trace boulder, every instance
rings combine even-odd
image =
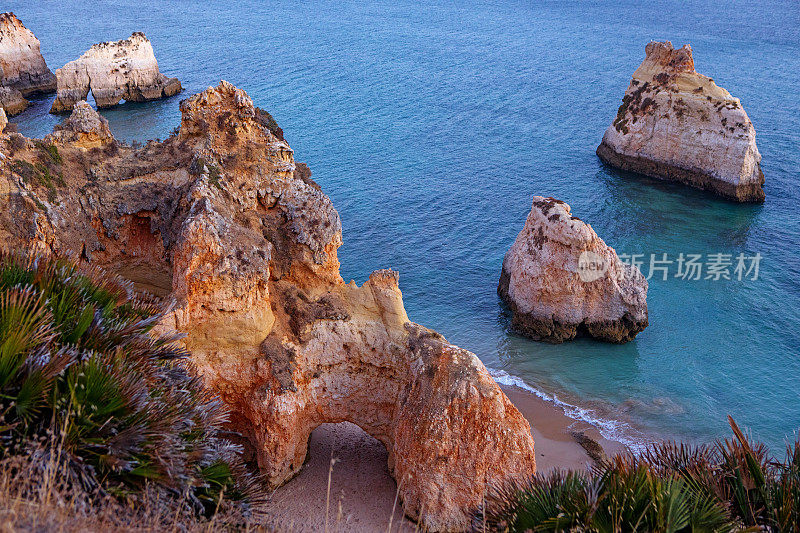
[[[57,96],[51,108],[51,113],[70,111],[77,102],[86,98],[90,89],[98,108],[114,107],[122,100],[140,102],[176,95],[182,90],[180,82],[175,78],[170,78],[160,73],[151,43],[142,32],[134,32],[129,39],[95,44],[78,59],[68,63],[56,71],[57,85]]]
[[[28,106],[28,102],[24,97],[20,91],[12,87],[0,86],[0,109],[3,109],[8,116],[13,116],[25,110]]]
[[[14,115],[25,109],[28,103],[25,96],[41,93],[46,93],[54,91],[56,87],[56,78],[48,68],[40,50],[40,43],[33,33],[25,27],[13,13],[9,12],[0,14],[0,105],[8,115]]]
[[[621,343],[631,340],[648,325],[646,298],[648,283],[635,266],[623,264],[614,250],[598,237],[591,226],[572,215],[569,205],[559,200],[536,196],[523,229],[504,257],[498,292],[512,312],[512,327],[520,333],[536,340],[558,343],[583,335],[610,342]]]
[[[55,126],[53,133],[45,138],[49,141],[57,143],[67,143],[74,147],[89,148],[99,147],[114,142],[107,120],[101,116],[85,101],[79,101],[74,107],[70,117],[61,124]]]
[[[677,50],[668,42],[650,42],[646,47],[646,57],[634,74],[615,119],[606,131],[596,153],[603,161],[618,168],[643,174],[656,178],[674,181],[712,192],[732,200],[742,202],[760,202],[764,200],[764,177],[760,166],[761,156],[756,145],[754,126],[739,101],[709,78],[695,71],[691,47],[687,44]]]
[[[172,311],[158,327],[182,331],[195,369],[232,409],[230,424],[273,488],[285,483],[303,468],[311,432],[322,423],[351,421],[385,444],[405,513],[432,531],[468,528],[470,512],[479,505],[489,485],[527,477],[535,472],[534,445],[528,423],[506,397],[474,354],[448,343],[442,336],[408,320],[395,271],[378,270],[361,286],[341,280],[337,255],[342,239],[340,217],[305,165],[299,164],[271,116],[254,105],[246,93],[225,82],[181,102],[181,130],[162,142],[151,141],[139,148],[112,141],[87,149],[85,135],[104,138],[103,122],[90,107],[79,103],[65,127],[40,143],[0,143],[0,152],[16,160],[42,161],[42,144],[56,147],[61,163],[49,173],[64,176],[65,185],[49,189],[36,180],[23,180],[10,168],[0,171],[7,195],[0,195],[0,242],[7,246],[26,246],[49,253],[66,253],[130,279],[138,289],[174,302]]]

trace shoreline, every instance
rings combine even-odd
[[[386,447],[354,424],[345,422],[338,424],[322,424],[310,435],[308,460],[296,477],[274,491],[264,509],[266,516],[263,525],[284,531],[305,532],[325,530],[327,509],[329,531],[388,531],[391,519],[391,531],[408,532],[417,530],[417,524],[404,517],[399,500],[395,505],[397,485],[388,472]],[[516,385],[500,385],[503,391],[529,422],[534,440],[538,472],[546,473],[555,469],[587,469],[594,463],[587,449],[611,455],[629,450],[625,444],[603,437],[597,427],[587,422],[569,418],[558,405]],[[337,460],[331,469],[331,459]],[[330,472],[330,492],[327,486]]]

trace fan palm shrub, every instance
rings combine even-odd
[[[186,352],[177,344],[178,335],[155,334],[153,329],[163,314],[158,305],[134,295],[128,283],[94,269],[81,269],[68,260],[5,253],[0,256],[0,453],[0,459],[23,455],[44,465],[58,465],[62,481],[92,497],[101,496],[134,499],[146,490],[182,501],[197,513],[211,515],[223,500],[260,500],[259,480],[247,471],[235,446],[220,437],[227,415],[220,401],[185,371]]]
[[[473,525],[475,530],[515,531],[656,532],[700,532],[751,531],[790,532],[800,531],[800,440],[787,448],[787,458],[782,462],[771,459],[765,445],[752,442],[729,417],[733,438],[695,447],[682,443],[662,443],[653,445],[642,455],[622,454],[600,462],[589,472],[554,472],[546,476],[537,475],[523,483],[514,483],[495,488],[487,497],[483,506],[474,513]]]

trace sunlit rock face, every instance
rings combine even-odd
[[[79,103],[63,126],[39,143],[16,134],[0,136],[0,151],[11,163],[0,172],[0,241],[7,246],[28,246],[47,253],[67,253],[127,277],[139,288],[176,303],[160,327],[182,331],[195,369],[232,409],[231,427],[240,433],[248,451],[274,488],[287,481],[303,467],[310,433],[321,423],[351,421],[385,444],[405,512],[431,530],[459,530],[468,527],[470,511],[479,505],[488,486],[535,473],[534,445],[528,423],[498,387],[476,355],[448,343],[441,335],[408,321],[395,271],[378,270],[361,286],[341,280],[337,253],[342,240],[340,217],[305,165],[295,162],[293,153],[270,114],[254,106],[247,93],[224,82],[181,103],[182,121],[178,134],[136,149],[113,140],[103,119],[86,103]]]
[[[531,211],[522,230],[504,258],[498,292],[512,312],[512,325],[515,330],[536,340],[558,343],[584,335],[611,342],[620,343],[630,341],[649,324],[646,300],[648,283],[636,267],[622,263],[614,250],[598,237],[591,226],[572,215],[569,205],[552,198],[534,197]]]
[[[48,68],[40,50],[40,43],[33,33],[25,27],[19,19],[11,12],[0,14],[0,105],[9,116],[19,113],[27,107],[28,103],[25,97],[33,94],[53,92],[56,87],[56,78]]]
[[[174,95],[182,90],[180,82],[175,78],[170,78],[160,73],[151,43],[142,32],[134,32],[129,39],[95,44],[78,59],[68,63],[56,71],[57,85],[57,96],[51,108],[52,113],[70,111],[78,101],[85,100],[90,90],[98,107],[102,108],[113,107],[123,100],[139,102],[157,99]]]
[[[746,202],[764,201],[764,177],[760,166],[761,156],[756,146],[754,127],[738,99],[714,83],[712,79],[696,72],[691,48],[688,44],[677,50],[668,42],[650,42],[646,47],[646,58],[634,74],[616,118],[606,131],[597,153],[602,160],[613,166],[657,178],[679,182],[715,193],[735,201]]]

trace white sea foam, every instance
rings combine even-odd
[[[604,438],[625,444],[635,455],[643,452],[651,441],[624,421],[616,420],[599,416],[593,409],[576,406],[562,401],[554,394],[550,394],[540,390],[528,384],[522,379],[503,370],[489,369],[490,373],[497,383],[508,386],[514,386],[527,391],[544,400],[549,402],[562,409],[566,416],[575,420],[585,422],[595,426]]]

